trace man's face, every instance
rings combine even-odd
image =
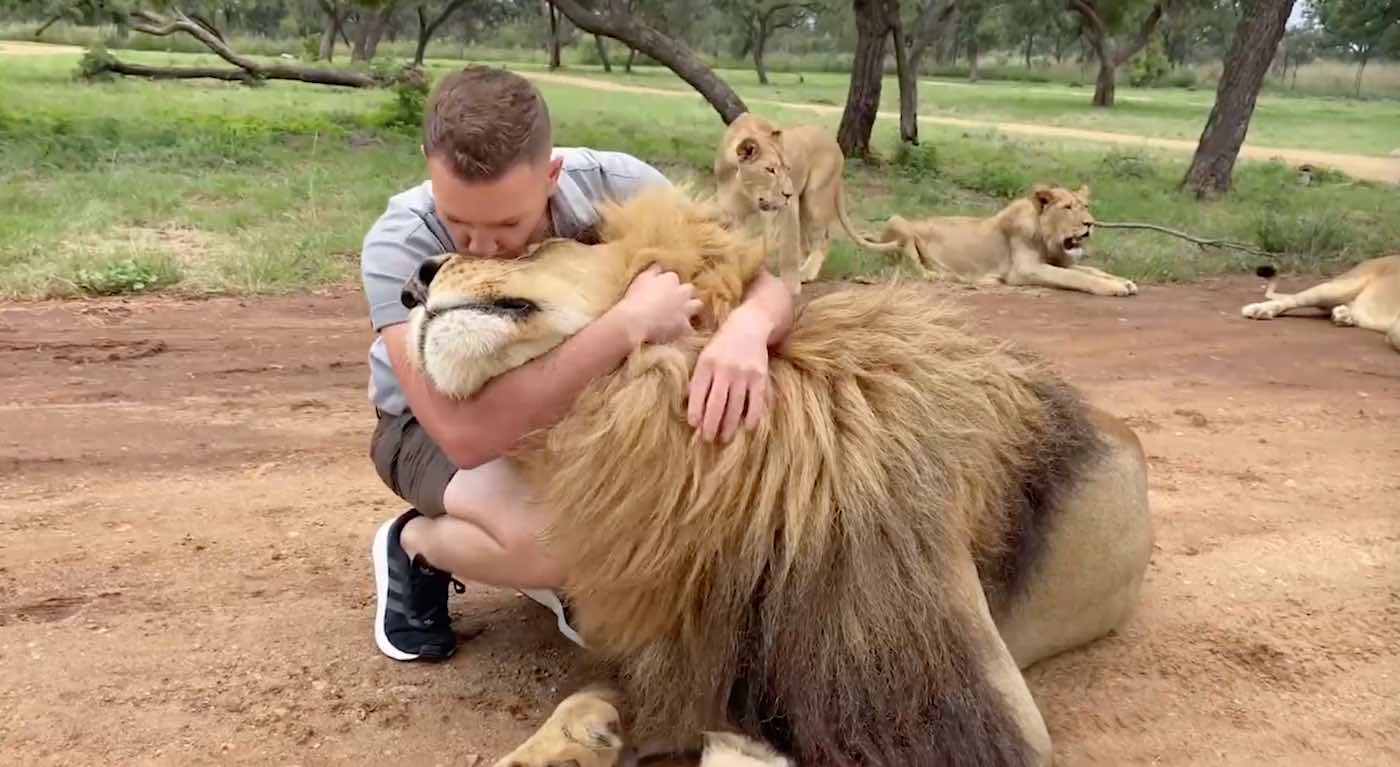
[[[543,238],[547,232],[548,199],[556,185],[562,161],[548,158],[519,163],[499,179],[491,181],[464,181],[454,173],[446,162],[435,156],[426,160],[437,212],[460,253],[486,258],[513,258],[522,254],[526,246]]]

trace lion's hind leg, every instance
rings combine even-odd
[[[1361,276],[1351,277],[1344,276],[1321,284],[1295,294],[1273,294],[1277,297],[1270,300],[1246,305],[1240,310],[1243,316],[1250,319],[1269,320],[1297,308],[1316,308],[1328,311],[1339,305],[1347,304],[1358,296],[1366,284],[1366,278]]]
[[[546,721],[531,737],[509,754],[496,762],[494,767],[550,767],[561,764],[570,764],[579,767],[616,767],[623,754],[621,695],[614,687],[599,684],[587,687],[567,697],[559,703]]]

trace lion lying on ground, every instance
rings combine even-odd
[[[826,259],[829,230],[834,217],[849,237],[860,246],[879,252],[892,252],[899,247],[875,243],[860,236],[853,228],[846,209],[843,183],[844,155],[833,137],[822,126],[802,124],[781,128],[765,119],[747,111],[729,125],[717,147],[714,163],[719,201],[731,218],[745,226],[752,226],[762,214],[772,214],[769,218],[776,221],[777,274],[795,295],[802,284],[816,279]]]
[[[1139,292],[1134,282],[1076,262],[1082,256],[1084,241],[1091,236],[1094,220],[1088,209],[1088,187],[1072,191],[1062,187],[1037,185],[1028,196],[1015,200],[992,217],[935,217],[912,221],[896,215],[888,220],[879,237],[880,241],[898,243],[917,273],[932,278],[939,267],[961,280],[983,287],[1000,283],[1016,286],[1043,286],[1081,291],[1104,296],[1129,296]]]
[[[686,388],[699,351],[763,265],[762,243],[727,226],[719,207],[656,188],[603,212],[599,245],[554,239],[517,262],[450,257],[427,264],[406,291],[414,363],[441,391],[467,398],[491,378],[551,349],[617,302],[633,277],[654,261],[695,284],[706,308],[693,338],[638,348],[618,370],[590,384],[561,422],[527,440],[511,454],[544,502],[560,511],[547,536],[569,572],[578,628],[591,653],[615,671],[615,687],[579,693],[500,766],[613,765],[619,742],[667,741],[692,749],[707,732],[705,764],[782,765],[770,747],[800,765],[1029,765],[1049,762],[1050,736],[1019,669],[1120,627],[1134,607],[1152,546],[1143,451],[1131,429],[1089,405],[1027,352],[966,333],[920,282],[852,288],[814,298],[800,307],[791,334],[771,356],[772,412],[726,445],[700,441],[686,421]],[[600,757],[588,762],[569,750],[581,742]],[[626,736],[592,738],[610,728]]]
[[[1256,273],[1268,280],[1265,294],[1268,301],[1246,305],[1241,310],[1244,317],[1263,320],[1271,319],[1294,309],[1308,307],[1330,311],[1332,321],[1339,326],[1353,326],[1384,333],[1392,347],[1400,352],[1400,254],[1371,259],[1326,282],[1295,294],[1277,293],[1276,270],[1271,266],[1261,266]]]

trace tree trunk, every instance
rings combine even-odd
[[[597,49],[597,53],[604,70],[607,73],[612,73],[612,66],[610,62],[606,45],[604,38],[600,35],[594,35],[595,44]]]
[[[633,66],[637,53],[637,48],[629,48],[629,52],[625,61],[624,70],[626,74],[631,74],[633,70]]]
[[[838,144],[846,157],[870,158],[870,141],[880,102],[885,42],[890,30],[886,0],[852,0],[858,35],[847,100],[837,134]]]
[[[362,22],[357,30],[352,50],[352,62],[371,61],[377,53],[377,47],[395,10],[395,3],[391,1],[386,3],[371,14]]]
[[[1067,7],[1079,14],[1083,21],[1083,39],[1093,48],[1100,65],[1092,104],[1096,106],[1111,107],[1115,102],[1116,79],[1116,69],[1126,63],[1139,53],[1150,41],[1163,15],[1163,1],[1156,2],[1142,23],[1135,39],[1125,44],[1115,45],[1109,36],[1105,23],[1089,0],[1068,0]]]
[[[1369,59],[1370,50],[1368,48],[1362,52],[1354,84],[1354,92],[1356,98],[1360,98],[1364,71]]]
[[[1295,0],[1257,0],[1251,13],[1243,15],[1236,28],[1217,89],[1217,97],[1182,185],[1200,195],[1229,192],[1233,167],[1245,138],[1260,89],[1283,34]]]
[[[969,63],[969,82],[977,82],[979,75],[979,56],[980,52],[976,28],[974,28],[968,39],[967,44]]]
[[[56,14],[43,23],[33,34],[33,38],[39,38],[52,25],[62,19],[63,15],[61,14]]]
[[[427,23],[423,5],[419,5],[416,9],[416,15],[418,23],[418,38],[413,61],[415,65],[422,65],[424,61],[427,47],[430,37],[430,29]]]
[[[767,19],[761,19],[757,30],[753,38],[752,51],[756,74],[761,85],[768,85],[769,81],[764,60],[764,54],[767,40],[771,33]]]
[[[1032,56],[1035,38],[1034,34],[1032,33],[1028,35],[1024,51],[1025,68],[1028,70],[1032,70]]]
[[[1115,102],[1116,78],[1116,70],[1108,56],[1102,56],[1100,60],[1099,70],[1096,81],[1095,91],[1092,102],[1093,106],[1112,107]]]
[[[586,8],[577,0],[552,0],[555,6],[579,28],[593,34],[600,34],[620,41],[662,63],[697,90],[717,112],[726,125],[749,110],[743,100],[692,51],[681,43],[671,39],[627,12],[619,0],[611,0],[608,12],[598,12]]]
[[[918,102],[917,87],[917,76],[909,61],[902,27],[898,13],[898,0],[888,0],[889,14],[892,38],[894,43],[900,102],[900,132],[901,140],[912,145],[918,145],[918,132],[917,109]]]
[[[558,20],[558,10],[552,3],[546,0],[545,8],[549,23],[549,70],[556,70],[562,68],[561,49]]]

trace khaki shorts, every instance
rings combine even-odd
[[[443,499],[445,490],[458,468],[436,445],[410,411],[399,416],[381,412],[370,442],[370,455],[378,475],[388,488],[424,515],[434,517],[446,514]]]

